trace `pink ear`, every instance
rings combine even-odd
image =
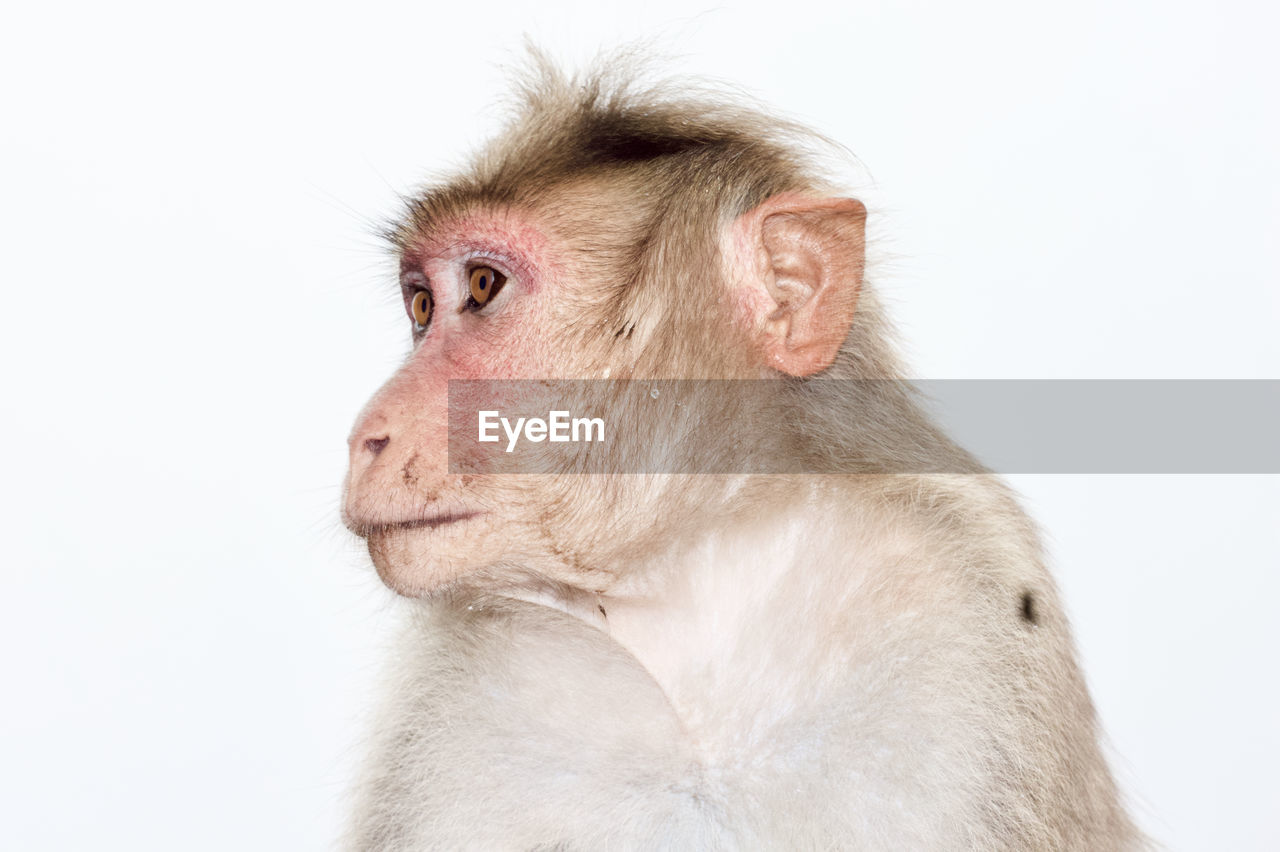
[[[749,319],[760,333],[762,353],[769,366],[795,376],[808,376],[832,365],[852,323],[865,263],[865,206],[855,199],[810,198],[779,194],[741,217],[737,224],[738,248],[749,252],[755,262],[747,264],[749,281],[743,282],[763,298],[749,299],[754,315]]]

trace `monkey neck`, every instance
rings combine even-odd
[[[872,501],[853,499],[848,479],[761,477],[740,496],[741,516],[700,536],[677,542],[638,572],[650,579],[632,593],[601,596],[590,619],[636,658],[661,686],[695,742],[708,749],[737,747],[723,738],[740,739],[739,723],[766,739],[771,726],[814,693],[823,673],[848,665],[849,610],[865,589],[873,589],[886,566],[899,564],[908,547],[906,538],[895,533],[900,524],[880,516]],[[804,625],[795,631],[759,631],[760,623]],[[762,521],[758,510],[762,504],[783,507]],[[795,672],[818,672],[818,681],[798,682]],[[781,688],[758,690],[761,677]],[[778,499],[780,489],[791,490],[788,499]]]

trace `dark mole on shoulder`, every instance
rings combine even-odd
[[[1023,620],[1029,624],[1036,625],[1039,623],[1034,597],[1030,591],[1024,591],[1020,600],[1020,615]]]

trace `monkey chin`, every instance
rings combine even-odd
[[[399,595],[411,598],[425,598],[442,588],[450,586],[467,573],[474,560],[470,559],[461,528],[467,525],[469,517],[436,527],[414,526],[398,526],[372,531],[365,537],[368,551],[380,578],[385,585]]]

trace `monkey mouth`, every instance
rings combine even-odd
[[[370,522],[352,518],[347,519],[347,527],[362,538],[369,538],[384,534],[421,529],[435,529],[479,516],[484,513],[477,511],[458,511],[426,516],[415,519],[387,522]]]

